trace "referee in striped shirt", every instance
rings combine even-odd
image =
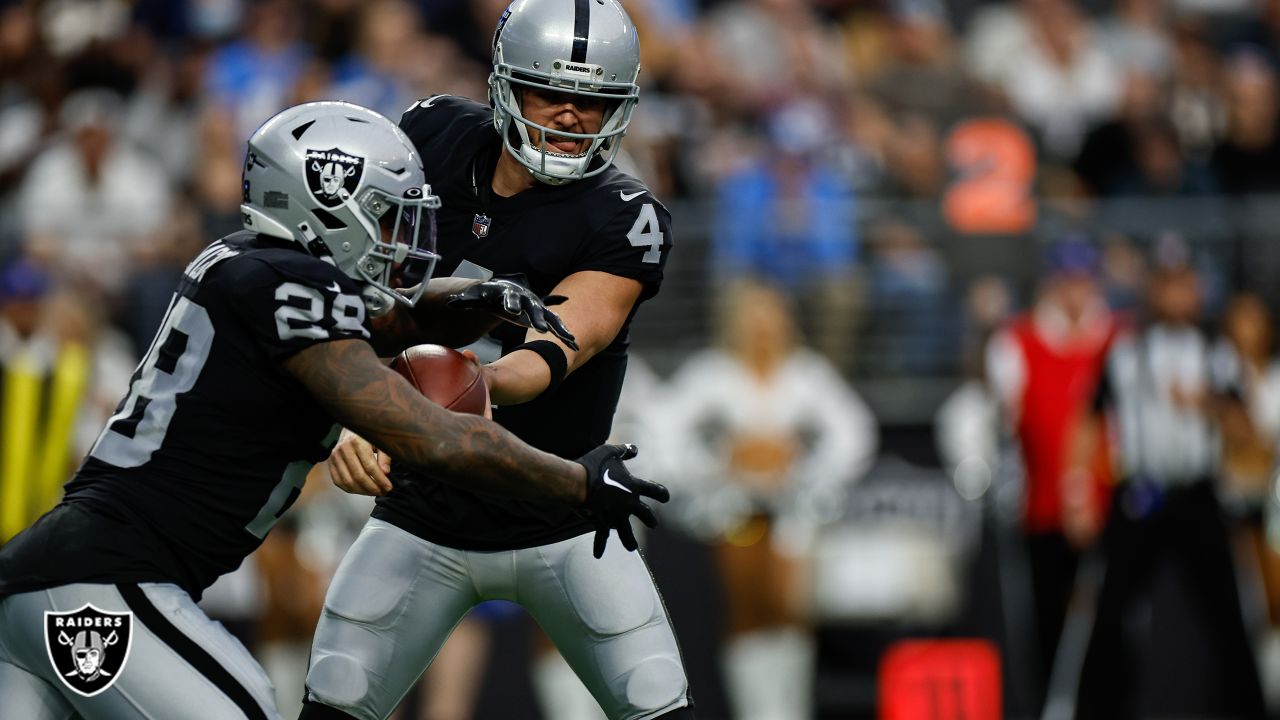
[[[1080,681],[1077,718],[1140,718],[1143,710],[1137,682],[1142,678],[1141,649],[1128,640],[1135,630],[1127,625],[1162,561],[1171,560],[1177,568],[1206,629],[1214,671],[1205,680],[1212,692],[1213,717],[1261,717],[1264,706],[1256,668],[1244,627],[1227,534],[1213,480],[1219,464],[1219,441],[1211,404],[1208,339],[1197,325],[1201,302],[1199,282],[1183,247],[1162,246],[1149,284],[1146,323],[1117,340],[1108,355],[1105,373],[1091,408],[1082,421],[1073,458],[1086,459],[1099,422],[1108,423],[1121,479],[1107,518],[1091,516],[1079,500],[1081,468],[1069,468],[1065,485],[1068,525],[1082,542],[1102,528],[1101,549],[1106,559],[1106,570]]]

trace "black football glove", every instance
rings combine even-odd
[[[587,469],[588,476],[585,508],[589,517],[596,527],[594,554],[597,559],[603,555],[611,529],[617,532],[621,542],[628,551],[636,551],[638,544],[630,524],[630,518],[633,514],[652,529],[659,523],[652,510],[641,498],[646,497],[665,503],[669,500],[669,492],[664,486],[632,476],[623,462],[637,455],[636,445],[602,445],[576,460]]]
[[[574,338],[557,315],[546,308],[565,302],[566,298],[557,294],[541,299],[530,290],[517,283],[502,279],[491,279],[471,286],[461,292],[446,297],[446,305],[454,309],[483,311],[520,326],[555,335],[573,350],[578,351],[578,346]]]

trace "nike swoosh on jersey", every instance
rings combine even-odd
[[[331,286],[326,289],[332,292],[340,294],[341,292],[341,287],[335,280]]]
[[[619,191],[620,198],[625,202],[632,200],[644,193],[644,190],[629,194],[623,191]]]
[[[602,482],[606,484],[620,489],[631,494],[631,489],[617,482],[610,477],[608,468],[606,470],[602,478]]]
[[[422,109],[430,108],[435,101],[440,98],[448,95],[446,94],[441,94],[432,97],[423,102],[421,105]]]

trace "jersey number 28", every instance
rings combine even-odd
[[[166,316],[130,387],[129,393],[117,412],[111,417],[89,453],[92,457],[120,468],[134,468],[145,464],[161,446],[177,406],[177,396],[191,390],[208,358],[214,337],[214,327],[205,308],[184,297],[178,297]]]

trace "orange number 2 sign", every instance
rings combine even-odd
[[[950,133],[946,142],[946,152],[949,163],[956,175],[956,180],[948,187],[943,200],[943,212],[953,230],[967,234],[1020,234],[1029,231],[1036,221],[1037,209],[1032,194],[1036,171],[1035,150],[1031,140],[1019,126],[1000,118],[979,118],[960,123]]]

